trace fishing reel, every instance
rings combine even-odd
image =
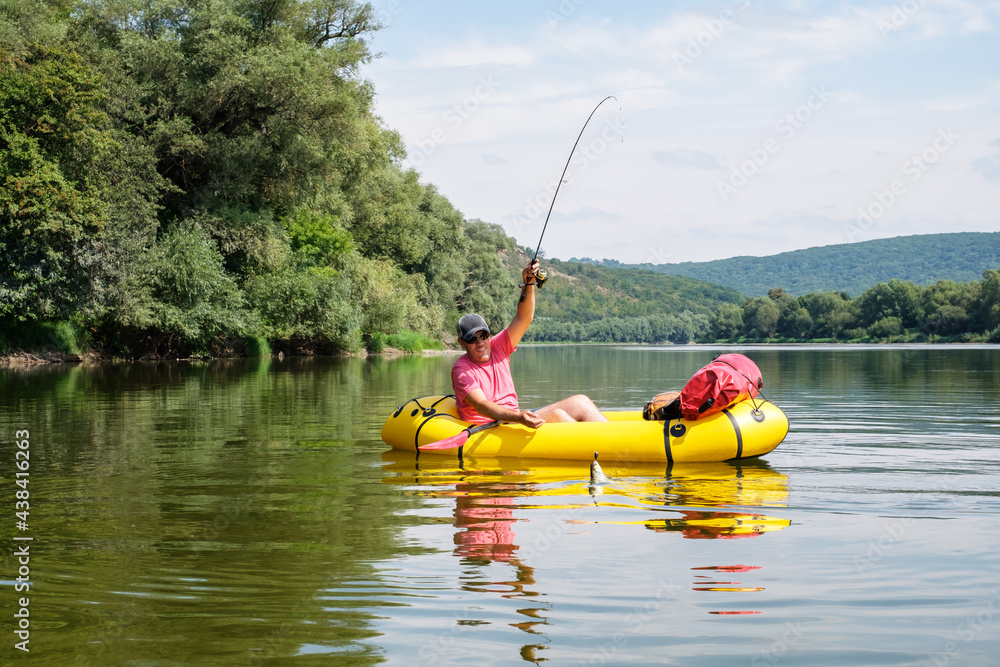
[[[521,285],[522,291],[519,299],[519,303],[525,300],[528,285],[533,285],[537,288],[541,288],[548,278],[546,270],[540,268],[535,271],[532,282]]]

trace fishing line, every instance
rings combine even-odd
[[[616,96],[610,95],[600,101],[594,108],[583,125],[574,143],[558,182],[543,225],[543,229],[535,249],[531,264],[537,260],[541,245],[554,205],[562,184],[565,182],[565,176],[579,142],[590,121],[600,107],[607,101],[612,99],[618,102]],[[536,273],[536,282],[540,288],[548,276],[544,269],[539,269]],[[624,119],[621,105],[619,102],[620,121],[622,142],[624,141]],[[522,286],[522,291],[519,301],[524,301],[528,284]]]

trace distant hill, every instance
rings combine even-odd
[[[765,296],[769,289],[779,287],[796,296],[813,292],[842,291],[854,297],[880,282],[887,282],[894,278],[927,286],[941,280],[964,282],[980,279],[984,270],[1000,268],[1000,233],[963,232],[907,236],[810,248],[761,257],[742,256],[721,260],[667,264],[626,265],[613,260],[573,259],[569,261],[619,268],[642,268],[660,273],[693,278],[733,288],[748,297]]]
[[[549,273],[548,283],[537,294],[537,312],[525,341],[657,342],[668,341],[680,343],[693,341],[707,331],[710,317],[724,303],[742,306],[746,298],[735,289],[688,277],[663,274],[641,268],[621,268],[543,258],[542,265]],[[532,255],[525,249],[520,247],[517,252],[504,255],[504,261],[512,275],[520,276],[520,270]]]
[[[623,269],[552,260],[543,260],[551,278],[537,299],[547,299],[545,316],[558,320],[583,321],[606,317],[638,317],[654,315],[677,314],[684,312],[713,314],[722,303],[743,304],[743,297],[737,290],[691,277],[663,274],[641,268]]]

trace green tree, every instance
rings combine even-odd
[[[869,326],[867,330],[869,335],[875,338],[887,338],[901,334],[903,331],[902,320],[898,317],[889,316],[878,320]]]
[[[937,306],[931,311],[926,314],[925,323],[925,328],[928,333],[945,336],[960,334],[968,330],[970,318],[964,307],[947,304]]]
[[[854,304],[847,294],[834,292],[806,294],[798,299],[809,315],[813,323],[809,338],[836,338],[849,329],[856,328],[857,318]]]
[[[339,226],[334,216],[317,214],[307,209],[301,208],[283,221],[290,239],[292,249],[300,258],[301,263],[307,266],[332,267],[340,265],[343,257],[353,249],[352,236]]]
[[[968,283],[959,283],[949,280],[942,280],[925,288],[922,294],[920,307],[923,317],[920,327],[926,334],[950,336],[966,332],[972,326],[975,306],[980,298],[980,284],[975,281]]]
[[[915,325],[920,316],[920,289],[912,283],[894,279],[886,283],[880,283],[865,291],[858,299],[858,308],[861,325],[866,327],[881,319],[892,317],[900,319],[903,327],[910,327]]]
[[[152,137],[161,171],[183,193],[164,202],[171,212],[184,213],[196,209],[272,207],[280,216],[316,199],[316,193],[352,177],[367,160],[387,161],[386,140],[370,112],[372,90],[357,75],[357,66],[371,58],[363,38],[377,27],[372,8],[349,0],[192,3],[181,5],[135,0],[118,3],[83,2],[77,16],[77,38],[97,45],[95,56],[128,104],[121,109],[118,120],[133,134]]]
[[[989,269],[983,272],[983,277],[979,284],[980,290],[978,302],[974,307],[976,329],[980,331],[992,331],[1000,325],[1000,271]]]
[[[135,285],[146,292],[139,301],[140,308],[128,314],[120,314],[114,324],[123,328],[128,345],[141,345],[161,353],[171,353],[175,351],[203,352],[214,346],[223,349],[247,333],[248,324],[243,307],[243,297],[232,277],[226,274],[221,256],[213,239],[203,229],[178,227],[169,231],[147,254],[143,274]]]
[[[476,220],[465,224],[463,228],[464,240],[460,247],[465,249],[466,259],[458,268],[457,285],[459,289],[453,301],[460,312],[478,312],[496,330],[506,326],[514,314],[519,292],[520,269],[514,277],[514,269],[505,267],[502,257],[514,255],[514,242],[496,225]],[[443,285],[438,289],[447,289]]]
[[[119,147],[111,137],[108,119],[100,109],[103,97],[101,77],[73,53],[60,48],[32,46],[20,57],[0,47],[0,315],[21,320],[64,317],[84,306],[88,295],[88,268],[82,251],[88,240],[104,227],[105,203],[101,198],[107,184],[97,165]]]
[[[779,317],[776,331],[781,335],[793,338],[805,337],[812,327],[812,319],[808,312],[803,308],[798,299],[787,293],[781,288],[769,290],[768,296],[779,308]]]
[[[670,330],[666,338],[669,342],[677,344],[686,344],[704,338],[709,331],[711,325],[709,316],[702,313],[694,313],[690,311],[684,311],[679,314],[672,314],[665,316]],[[662,342],[658,336],[657,339],[645,342]]]
[[[800,306],[797,308],[792,308],[787,311],[779,318],[778,329],[779,333],[791,338],[806,338],[812,330],[814,323],[808,311]]]
[[[778,305],[771,298],[761,297],[749,300],[743,307],[743,314],[744,330],[747,335],[754,338],[771,338],[775,335],[780,312]]]
[[[279,349],[312,349],[320,351],[351,351],[359,349],[362,344],[360,333],[362,322],[361,306],[352,300],[351,284],[334,269],[327,267],[309,267],[304,270],[297,267],[288,267],[273,273],[252,277],[245,286],[246,299],[261,321],[260,333]]]
[[[714,339],[730,339],[735,338],[742,332],[744,325],[744,310],[735,304],[722,304],[711,317],[709,328],[709,336]]]

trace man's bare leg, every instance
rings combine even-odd
[[[534,412],[548,423],[573,422],[599,422],[608,420],[586,395],[578,394],[539,409]]]

